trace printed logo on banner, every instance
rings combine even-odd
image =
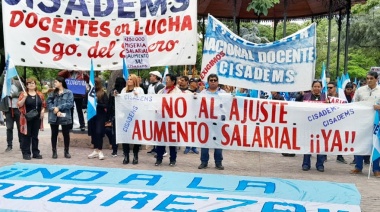
[[[314,77],[316,57],[316,29],[314,24],[278,41],[271,43],[256,44],[245,40],[232,32],[222,23],[210,15],[209,15],[207,28],[205,36],[202,63],[202,70],[200,76],[204,82],[209,74],[213,73],[218,75],[220,83],[233,86],[238,85],[243,88],[274,91],[292,91],[309,90]]]
[[[180,0],[166,1],[79,1],[56,1],[42,0],[37,3],[32,1],[14,1],[6,0],[2,3],[5,48],[12,56],[16,65],[39,67],[46,67],[62,69],[88,70],[88,62],[93,59],[97,70],[113,70],[122,69],[121,58],[125,58],[124,44],[123,37],[146,35],[148,39],[147,47],[150,66],[158,66],[192,64],[196,62],[197,40],[197,16],[196,12],[197,2]],[[28,36],[19,36],[26,33]]]
[[[70,90],[74,93],[72,94],[82,94],[82,95],[86,94],[86,82],[82,80],[71,79],[67,79],[65,80],[68,88]]]
[[[372,105],[367,105],[362,103],[342,104],[304,103],[259,99],[227,95],[207,95],[199,94],[195,100],[192,94],[168,95],[140,95],[136,97],[121,94],[120,98],[116,98],[116,113],[121,115],[116,117],[116,137],[118,142],[126,142],[146,145],[189,146],[207,148],[218,148],[234,150],[257,151],[281,153],[286,152],[300,154],[322,154],[333,155],[337,154],[348,155],[363,155],[370,154],[372,141],[373,119],[374,110]]]
[[[20,163],[0,168],[0,209],[23,211],[83,211],[88,211],[99,208],[111,211],[233,211],[275,211],[281,208],[290,211],[336,211],[355,212],[360,211],[360,194],[354,185],[328,182],[293,180],[270,178],[224,175],[201,174],[189,173],[102,168],[98,167],[65,166],[34,164],[25,164]]]
[[[128,67],[128,69],[149,69],[150,67],[149,60],[149,56],[147,46],[147,37],[146,35],[143,35],[139,36],[126,36],[124,39],[124,43],[126,63]]]

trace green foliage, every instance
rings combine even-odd
[[[261,15],[262,13],[265,17],[268,13],[268,9],[272,8],[274,5],[279,3],[281,1],[279,0],[252,0],[252,2],[248,4],[247,11],[249,11],[254,10],[254,11],[257,15]]]
[[[371,10],[380,5],[380,0],[367,0],[365,4],[357,4],[352,7],[352,13],[355,14],[367,13]]]

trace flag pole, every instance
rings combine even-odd
[[[18,74],[17,73],[17,77],[19,81],[23,91],[26,92],[26,91],[24,87],[23,83],[20,78]]]
[[[372,157],[373,159],[373,154],[375,147],[373,146],[371,155],[370,156],[370,161],[368,173],[368,179],[370,179],[370,174],[373,164]],[[373,139],[374,141],[374,138]]]

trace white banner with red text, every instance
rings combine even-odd
[[[181,146],[190,146],[206,148],[218,148],[234,150],[256,151],[282,153],[284,152],[302,154],[315,153],[334,155],[338,154],[345,155],[367,155],[371,154],[374,113],[373,106],[365,103],[336,104],[280,101],[233,96],[229,94],[219,95],[197,95],[196,97],[192,94],[166,95],[143,95],[123,94],[116,97],[116,135],[117,143],[128,143],[150,145]]]
[[[151,66],[160,66],[194,64],[196,60],[197,42],[197,30],[196,1],[181,0],[165,1],[153,1],[149,0],[133,1],[72,1],[50,0],[30,1],[4,0],[2,4],[5,47],[6,53],[11,55],[15,65],[39,67],[47,67],[60,69],[89,70],[90,66],[90,60],[94,59],[95,70],[111,70],[122,69],[122,60],[125,56],[123,36],[146,35],[148,40],[149,62]],[[144,60],[146,55],[136,52],[136,54],[129,54],[137,63]]]

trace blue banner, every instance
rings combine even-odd
[[[234,86],[239,85],[239,87],[250,89],[274,91],[289,91],[287,92],[309,90],[315,73],[316,51],[316,25],[314,24],[278,41],[270,43],[254,43],[243,39],[232,32],[222,23],[213,17],[209,15],[207,28],[205,36],[202,63],[202,69],[200,76],[203,81],[206,81],[209,74],[217,74],[219,77],[219,83]],[[252,36],[257,36],[253,31]]]
[[[71,79],[67,79],[65,80],[68,88],[70,90],[74,93],[72,94],[82,94],[82,95],[86,94],[86,82],[82,80]]]
[[[108,211],[277,211],[281,208],[285,211],[353,212],[360,211],[360,194],[354,184],[349,184],[315,181],[292,180],[272,178],[191,173],[141,170],[103,168],[97,167],[46,165],[42,164],[18,164],[0,168],[0,209],[23,211],[91,211],[100,209]]]

